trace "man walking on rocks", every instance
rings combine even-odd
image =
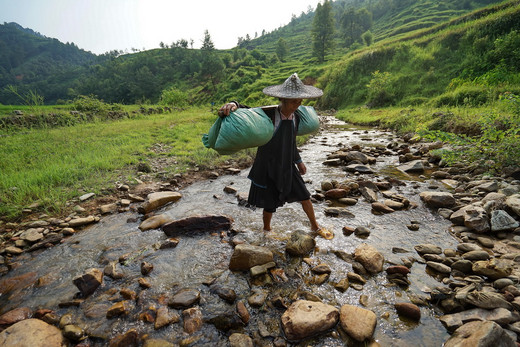
[[[301,104],[303,99],[320,97],[324,94],[321,89],[303,84],[296,73],[288,78],[283,84],[270,86],[263,89],[264,94],[279,98],[280,104],[276,108],[265,110],[274,125],[274,131],[273,136],[269,142],[258,148],[255,160],[248,177],[251,181],[248,199],[248,203],[254,206],[263,208],[263,231],[270,231],[272,217],[277,208],[282,206],[287,202],[294,202],[299,201],[311,225],[311,230],[327,238],[331,238],[331,233],[318,225],[309,193],[302,178],[307,169],[300,156],[296,146],[296,136],[300,119],[298,108]],[[247,107],[234,101],[223,105],[219,112],[221,116],[226,116],[237,109]]]

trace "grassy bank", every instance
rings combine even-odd
[[[0,209],[0,215],[12,219],[20,216],[22,209],[36,202],[40,203],[46,212],[55,213],[64,210],[67,201],[86,192],[102,193],[108,189],[114,188],[114,182],[120,180],[127,182],[138,175],[137,170],[138,163],[146,163],[152,166],[161,161],[163,174],[167,176],[185,172],[191,168],[217,165],[230,158],[225,156],[220,156],[214,151],[204,148],[201,142],[201,135],[207,131],[217,116],[207,108],[192,108],[184,111],[138,116],[137,118],[79,124],[74,126],[43,129],[32,129],[4,130],[0,131]],[[251,152],[243,151],[234,156],[250,156]]]

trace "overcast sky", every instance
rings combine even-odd
[[[51,38],[56,38],[64,43],[74,42],[78,47],[96,54],[100,54],[113,50],[150,49],[159,47],[160,42],[170,45],[180,39],[194,40],[194,47],[199,48],[207,28],[217,49],[228,49],[236,46],[239,37],[245,37],[248,33],[253,39],[256,31],[260,36],[264,29],[269,32],[290,22],[293,13],[297,16],[306,11],[310,5],[314,10],[319,0],[170,0],[0,0],[0,23],[15,22]]]

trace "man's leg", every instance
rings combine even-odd
[[[319,228],[318,224],[316,220],[314,211],[312,203],[309,198],[308,200],[301,201],[302,207],[308,218],[311,224],[311,230],[316,232]]]
[[[273,213],[274,212],[269,212],[264,209],[263,212],[263,230],[266,231],[270,231],[271,229],[271,221]]]

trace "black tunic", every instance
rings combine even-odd
[[[296,145],[296,133],[297,131],[294,120],[280,120],[280,125],[276,128],[272,139],[265,145],[258,147],[256,158],[248,176],[252,180],[248,198],[248,203],[254,206],[260,207],[265,209],[269,212],[274,212],[276,208],[282,206],[287,202],[293,202],[306,200],[310,198],[310,194],[296,166],[301,160]]]

